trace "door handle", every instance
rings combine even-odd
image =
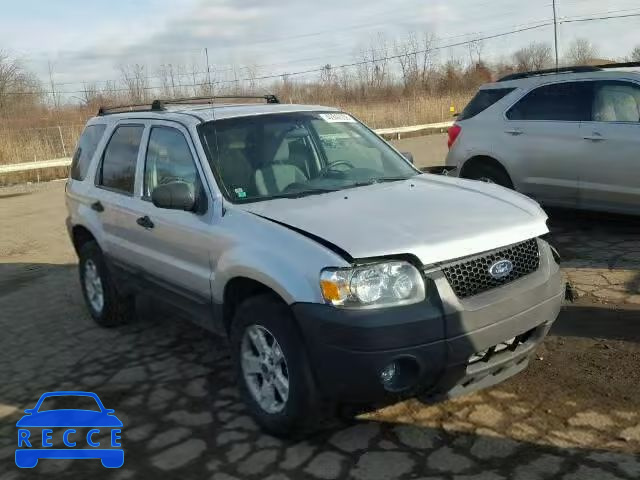
[[[136,221],[137,224],[147,229],[149,229],[154,228],[154,224],[151,219],[147,216],[139,217]]]
[[[505,130],[505,133],[515,136],[521,135],[523,132],[522,130],[513,128],[515,129],[511,129]]]
[[[596,141],[602,141],[606,139],[600,134],[596,132],[595,132],[591,135],[589,135],[582,137],[586,140]]]
[[[92,202],[91,207],[92,209],[97,212],[102,212],[104,211],[104,207],[100,201],[97,201],[93,203]]]

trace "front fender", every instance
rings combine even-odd
[[[242,248],[235,248],[225,253],[219,260],[212,281],[212,294],[214,302],[223,303],[225,288],[229,281],[237,277],[244,277],[261,283],[275,291],[283,300],[289,304],[300,302],[323,303],[319,285],[319,278],[321,267],[313,267],[308,264],[293,261],[284,255],[274,254],[273,249],[257,248],[248,250],[246,246]]]

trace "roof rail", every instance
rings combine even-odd
[[[161,111],[164,109],[160,100],[155,100],[150,103],[135,104],[115,106],[105,107],[107,106],[101,106],[98,111],[97,115],[101,116],[118,113],[129,112]]]
[[[496,81],[499,82],[524,78],[541,75],[545,75],[563,73],[579,73],[600,71],[608,69],[640,67],[640,62],[616,62],[618,63],[613,63],[588,66],[576,66],[564,67],[556,69],[555,68],[524,72],[515,73],[504,76]]]
[[[573,67],[564,67],[556,69],[555,68],[524,72],[521,72],[509,74],[498,79],[497,82],[500,82],[525,78],[542,75],[546,75],[564,73],[579,73],[599,71],[603,69],[595,66],[575,66]]]
[[[190,97],[174,99],[158,99],[154,100],[150,103],[134,104],[109,107],[101,106],[98,111],[98,116],[102,116],[111,114],[127,112],[157,112],[166,110],[166,105],[177,104],[212,104],[219,99],[260,99],[264,100],[269,104],[279,104],[280,101],[276,95],[269,94],[261,96],[246,96],[242,95],[236,96],[221,96],[199,97]]]
[[[213,104],[215,100],[224,99],[258,99],[265,100],[269,104],[279,104],[280,101],[276,95],[270,94],[258,96],[242,95],[228,95],[220,96],[198,97],[190,97],[174,99],[158,100],[157,101],[164,105],[173,104]]]

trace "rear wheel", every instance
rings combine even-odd
[[[511,189],[515,188],[509,176],[505,170],[499,166],[488,163],[484,163],[471,166],[464,171],[463,177],[466,178],[481,181],[488,183],[492,183]]]
[[[310,426],[309,420],[314,418],[319,402],[315,385],[300,335],[289,307],[272,295],[260,295],[244,301],[238,308],[231,327],[231,341],[232,355],[238,374],[239,385],[243,398],[256,422],[266,431],[274,436],[287,437],[294,436]]]
[[[82,246],[79,251],[79,271],[82,290],[85,302],[91,315],[95,322],[104,327],[111,327],[129,322],[133,318],[135,309],[135,300],[133,296],[125,296],[118,291],[107,269],[100,247],[93,241],[89,241]]]

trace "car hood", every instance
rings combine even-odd
[[[405,254],[413,254],[425,265],[435,264],[512,244],[547,233],[546,215],[535,201],[499,186],[474,181],[423,174],[404,181],[384,183],[293,199],[277,199],[240,205],[242,209],[320,238],[347,252],[353,259]]]
[[[51,410],[23,416],[17,423],[16,426],[21,427],[122,427],[122,423],[116,416],[94,411],[82,410]]]

